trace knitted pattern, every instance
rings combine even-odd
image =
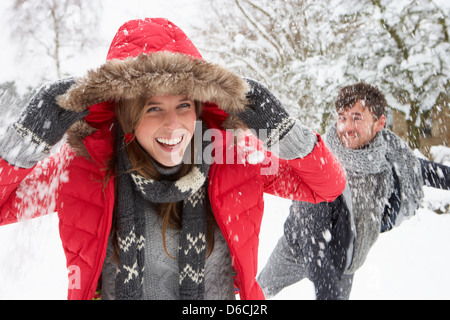
[[[13,126],[16,131],[24,138],[30,137],[31,143],[37,147],[41,147],[44,153],[48,153],[52,146],[56,144],[63,136],[72,124],[89,113],[88,110],[80,113],[63,109],[56,103],[56,98],[66,92],[75,82],[75,78],[66,78],[42,86],[32,98],[17,122]]]
[[[331,275],[330,268],[336,268],[340,274],[353,274],[364,262],[371,247],[378,238],[385,209],[394,190],[393,171],[398,175],[401,192],[399,216],[389,217],[397,226],[401,221],[401,217],[408,217],[412,215],[423,195],[420,165],[413,153],[401,139],[388,130],[381,130],[372,142],[363,148],[354,150],[345,147],[337,136],[336,123],[327,130],[324,141],[341,164],[345,171],[349,189],[351,193],[351,202],[347,202],[349,197],[338,197],[333,203],[323,202],[316,204],[294,201],[290,209],[290,214],[284,225],[284,234],[289,243],[289,248],[296,251],[288,254],[286,258],[280,257],[281,252],[276,252],[278,261],[271,259],[265,269],[272,269],[281,264],[287,270],[292,263],[299,272],[305,271],[305,276],[316,279],[319,272],[326,273],[325,279]],[[281,280],[278,284],[273,281],[275,276],[263,270],[261,280],[263,285],[283,288],[285,284]],[[283,280],[289,283],[296,275],[283,270],[278,272],[287,276]],[[346,206],[342,199],[346,198]],[[332,293],[331,286],[328,291]],[[332,262],[333,266],[327,265]]]
[[[247,98],[250,102],[250,104],[246,110],[238,115],[245,123],[248,127],[256,130],[257,137],[263,141],[268,149],[274,144],[283,139],[286,134],[295,126],[295,119],[291,118],[279,100],[263,85],[251,79],[246,79],[252,89],[247,94]]]
[[[418,161],[409,147],[401,139],[391,132],[385,129],[381,130],[370,144],[363,148],[354,150],[345,147],[337,137],[336,124],[327,131],[325,139],[327,145],[340,162],[346,173],[346,177],[352,192],[352,198],[353,216],[356,227],[356,237],[354,247],[352,266],[345,273],[353,273],[362,265],[371,247],[379,236],[385,206],[389,203],[388,199],[394,190],[392,169],[394,170],[399,178],[401,195],[401,204],[399,214],[395,221],[396,225],[400,224],[404,218],[411,217],[417,208],[419,203],[423,196],[421,169]]]
[[[206,214],[205,205],[208,205],[206,195],[207,177],[209,166],[203,163],[195,166],[192,171],[175,182],[166,180],[156,181],[144,177],[132,169],[123,144],[123,133],[118,129],[119,134],[117,166],[119,173],[117,180],[117,222],[119,249],[119,264],[115,287],[116,299],[142,299],[143,277],[145,266],[145,217],[142,209],[146,200],[154,203],[183,202],[182,223],[178,256],[180,295],[181,300],[198,300],[204,298],[204,285],[206,250]],[[196,153],[203,150],[195,150]]]
[[[73,78],[67,78],[42,86],[35,94],[28,103],[17,120],[13,123],[7,126],[0,140],[0,154],[1,158],[18,167],[26,168],[30,168],[34,166],[49,155],[51,148],[60,141],[70,126],[89,113],[88,109],[80,113],[62,109],[56,102],[56,98],[67,90],[75,81]]]

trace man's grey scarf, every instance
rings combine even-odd
[[[402,205],[400,214],[405,217],[413,216],[423,196],[421,169],[419,161],[407,144],[392,132],[386,129],[381,130],[370,144],[363,148],[354,150],[345,147],[337,136],[336,125],[335,123],[327,132],[324,139],[327,145],[340,162],[346,172],[348,178],[358,174],[376,174],[385,171],[395,171],[399,179]],[[392,190],[393,186],[388,188]]]
[[[145,265],[144,250],[145,245],[152,245],[145,242],[145,221],[143,201],[149,201],[153,203],[183,202],[182,223],[178,256],[180,293],[180,300],[200,300],[204,298],[204,268],[206,256],[206,228],[207,180],[209,166],[203,162],[194,166],[190,173],[176,181],[157,181],[145,178],[132,169],[124,145],[123,133],[118,129],[120,138],[116,139],[118,175],[116,179],[116,214],[117,234],[119,249],[119,262],[115,288],[117,299],[142,299],[143,291],[143,277]],[[194,152],[202,152],[201,149]]]

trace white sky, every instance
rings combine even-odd
[[[73,65],[73,71],[75,76],[84,74],[88,69],[99,66],[104,62],[109,45],[119,27],[125,22],[132,19],[148,17],[162,17],[167,18],[177,25],[189,35],[189,21],[200,14],[201,0],[192,0],[188,1],[178,0],[129,0],[125,1],[117,0],[105,0],[101,17],[99,35],[104,41],[97,50],[86,57],[80,57]],[[0,16],[4,17],[0,23],[0,37],[3,41],[2,50],[0,50],[0,82],[16,80],[20,90],[29,85],[34,86],[39,79],[43,69],[38,58],[31,61],[18,57],[20,50],[17,43],[10,35],[10,31],[6,22],[8,14],[8,9],[13,1],[11,0],[4,0],[0,2]]]

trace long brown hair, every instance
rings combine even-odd
[[[142,116],[148,97],[141,97],[133,100],[126,100],[116,103],[115,110],[116,118],[124,133],[133,133]],[[157,180],[161,179],[159,172],[155,168],[153,159],[140,145],[135,138],[134,140],[126,144],[126,150],[131,164],[134,169],[143,176],[150,179]],[[163,243],[166,254],[170,257],[173,258],[168,252],[166,245],[166,239],[167,227],[176,230],[181,230],[182,224],[182,202],[175,203],[162,203],[156,205],[156,211],[162,222],[162,231]],[[207,255],[210,255],[214,247],[214,234],[217,224],[211,209],[210,205],[206,205],[207,233]],[[164,178],[172,181],[176,181],[191,171],[194,165],[193,158],[188,164],[183,162],[179,171],[174,175]],[[118,244],[116,234],[116,225],[114,216],[111,232],[114,246],[114,255],[116,261],[118,257]],[[195,108],[198,119],[201,114],[203,105],[199,102],[195,101]],[[191,157],[194,157],[193,142],[191,145]]]

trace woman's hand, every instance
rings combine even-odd
[[[43,85],[32,98],[16,123],[13,124],[13,128],[24,138],[30,138],[32,144],[41,149],[44,153],[48,153],[52,146],[62,139],[65,133],[73,123],[87,115],[88,111],[80,113],[63,109],[57,104],[56,100],[57,96],[64,94],[75,82],[75,78],[65,78],[54,82]]]
[[[246,110],[238,115],[245,123],[249,128],[255,130],[258,138],[263,141],[268,148],[269,148],[280,140],[292,129],[295,124],[295,119],[291,118],[279,100],[264,86],[258,82],[250,79],[245,79],[249,84],[251,89],[247,94],[247,98],[250,102]]]
[[[287,112],[280,101],[263,85],[253,80],[245,79],[249,84],[251,89],[247,94],[247,98],[250,102],[246,110],[238,115],[250,129],[252,129],[257,136],[271,152],[284,159],[289,159],[302,158],[309,154],[314,148],[317,141],[317,135],[309,128],[303,125],[297,120],[291,117]]]

